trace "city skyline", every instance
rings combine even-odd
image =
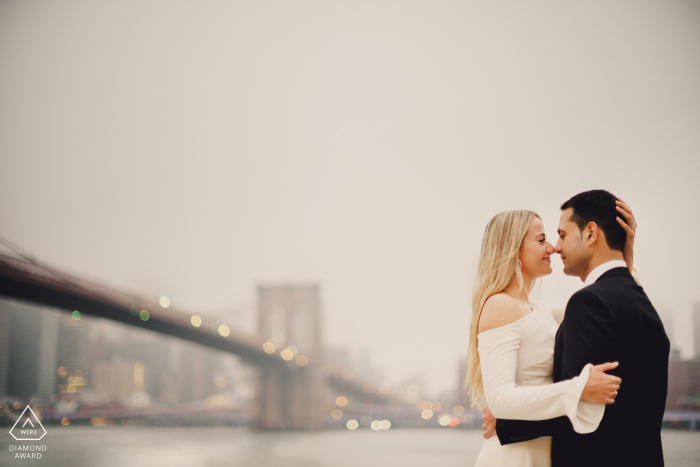
[[[221,404],[222,397],[247,412],[253,413],[252,387],[256,366],[237,355],[205,347],[145,328],[136,328],[124,323],[90,315],[90,308],[84,308],[83,312],[67,310],[4,298],[0,302],[0,318],[4,337],[0,341],[0,394],[28,399],[50,405],[70,403],[63,396],[78,396],[79,403],[105,407],[114,402],[137,408],[158,404],[175,405],[192,402]],[[316,321],[317,286],[260,288],[261,332],[256,336],[267,354],[286,348],[308,355],[317,369],[327,375],[336,375],[364,384],[360,404],[379,387],[379,395],[391,392],[391,400],[412,404],[426,399],[424,378],[417,374],[405,381],[390,385],[381,375],[383,371],[373,366],[369,349],[364,349],[361,359],[352,359],[344,348],[321,349],[317,338],[299,326],[309,320]],[[322,391],[325,395],[316,402],[319,407],[340,395],[349,396],[357,404],[357,396],[342,388],[325,387]],[[457,398],[456,392],[440,398],[443,405],[452,404]],[[276,390],[288,392],[293,388],[275,384]],[[160,302],[164,309],[169,306],[167,297],[161,297]],[[302,366],[309,362],[296,360]],[[240,398],[240,394],[248,394],[248,398]],[[319,417],[323,411],[313,410]],[[273,374],[281,375],[279,367]],[[296,331],[304,334],[293,337]]]

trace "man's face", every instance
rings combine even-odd
[[[559,253],[564,264],[564,273],[568,275],[580,277],[587,272],[591,260],[590,253],[583,240],[583,234],[575,223],[570,220],[573,213],[573,208],[568,208],[561,213],[558,230],[559,238],[554,250],[556,254]]]

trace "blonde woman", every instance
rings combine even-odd
[[[552,384],[552,378],[555,335],[564,313],[529,297],[535,279],[551,274],[550,256],[555,250],[547,241],[540,215],[530,211],[509,211],[498,214],[488,223],[484,235],[472,298],[473,314],[471,325],[468,371],[465,387],[469,389],[475,407],[488,407],[497,419],[544,420],[567,416],[577,433],[594,432],[603,416],[605,405],[613,403],[621,382],[620,378],[604,373],[618,366],[615,361],[595,366],[587,364],[576,378]],[[551,466],[551,437],[546,436],[515,444],[501,445],[496,435],[486,440],[476,464],[477,467],[520,466]],[[631,262],[634,230],[628,230],[626,253]],[[624,211],[628,225],[637,226],[630,212]]]

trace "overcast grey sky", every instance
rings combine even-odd
[[[700,300],[700,153],[700,2],[685,1],[551,2],[387,1],[1,1],[0,5],[0,234],[53,265],[155,298],[165,293],[177,307],[194,311],[253,310],[257,283],[321,282],[327,345],[371,349],[376,364],[386,368],[390,382],[423,371],[433,394],[457,384],[457,360],[467,350],[471,288],[482,232],[490,217],[505,209],[532,209],[543,215],[549,237],[555,239],[560,204],[578,191],[604,187],[630,203],[640,224],[635,257],[645,289],[672,328],[668,331],[685,356],[692,355],[691,305]],[[541,290],[545,299],[562,306],[581,282],[563,275],[558,256]]]

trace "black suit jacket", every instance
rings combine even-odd
[[[619,361],[619,367],[610,372],[622,378],[621,388],[614,404],[606,406],[604,416],[596,431],[589,434],[577,434],[567,417],[541,421],[497,420],[497,435],[502,445],[534,439],[543,436],[552,436],[552,467],[599,466],[644,466],[655,467],[664,465],[660,433],[668,386],[668,361],[670,344],[659,316],[643,290],[633,279],[627,268],[613,268],[605,273],[593,284],[575,293],[567,304],[565,316],[556,336],[553,369],[553,382],[570,379],[578,375],[587,363],[597,364]]]

